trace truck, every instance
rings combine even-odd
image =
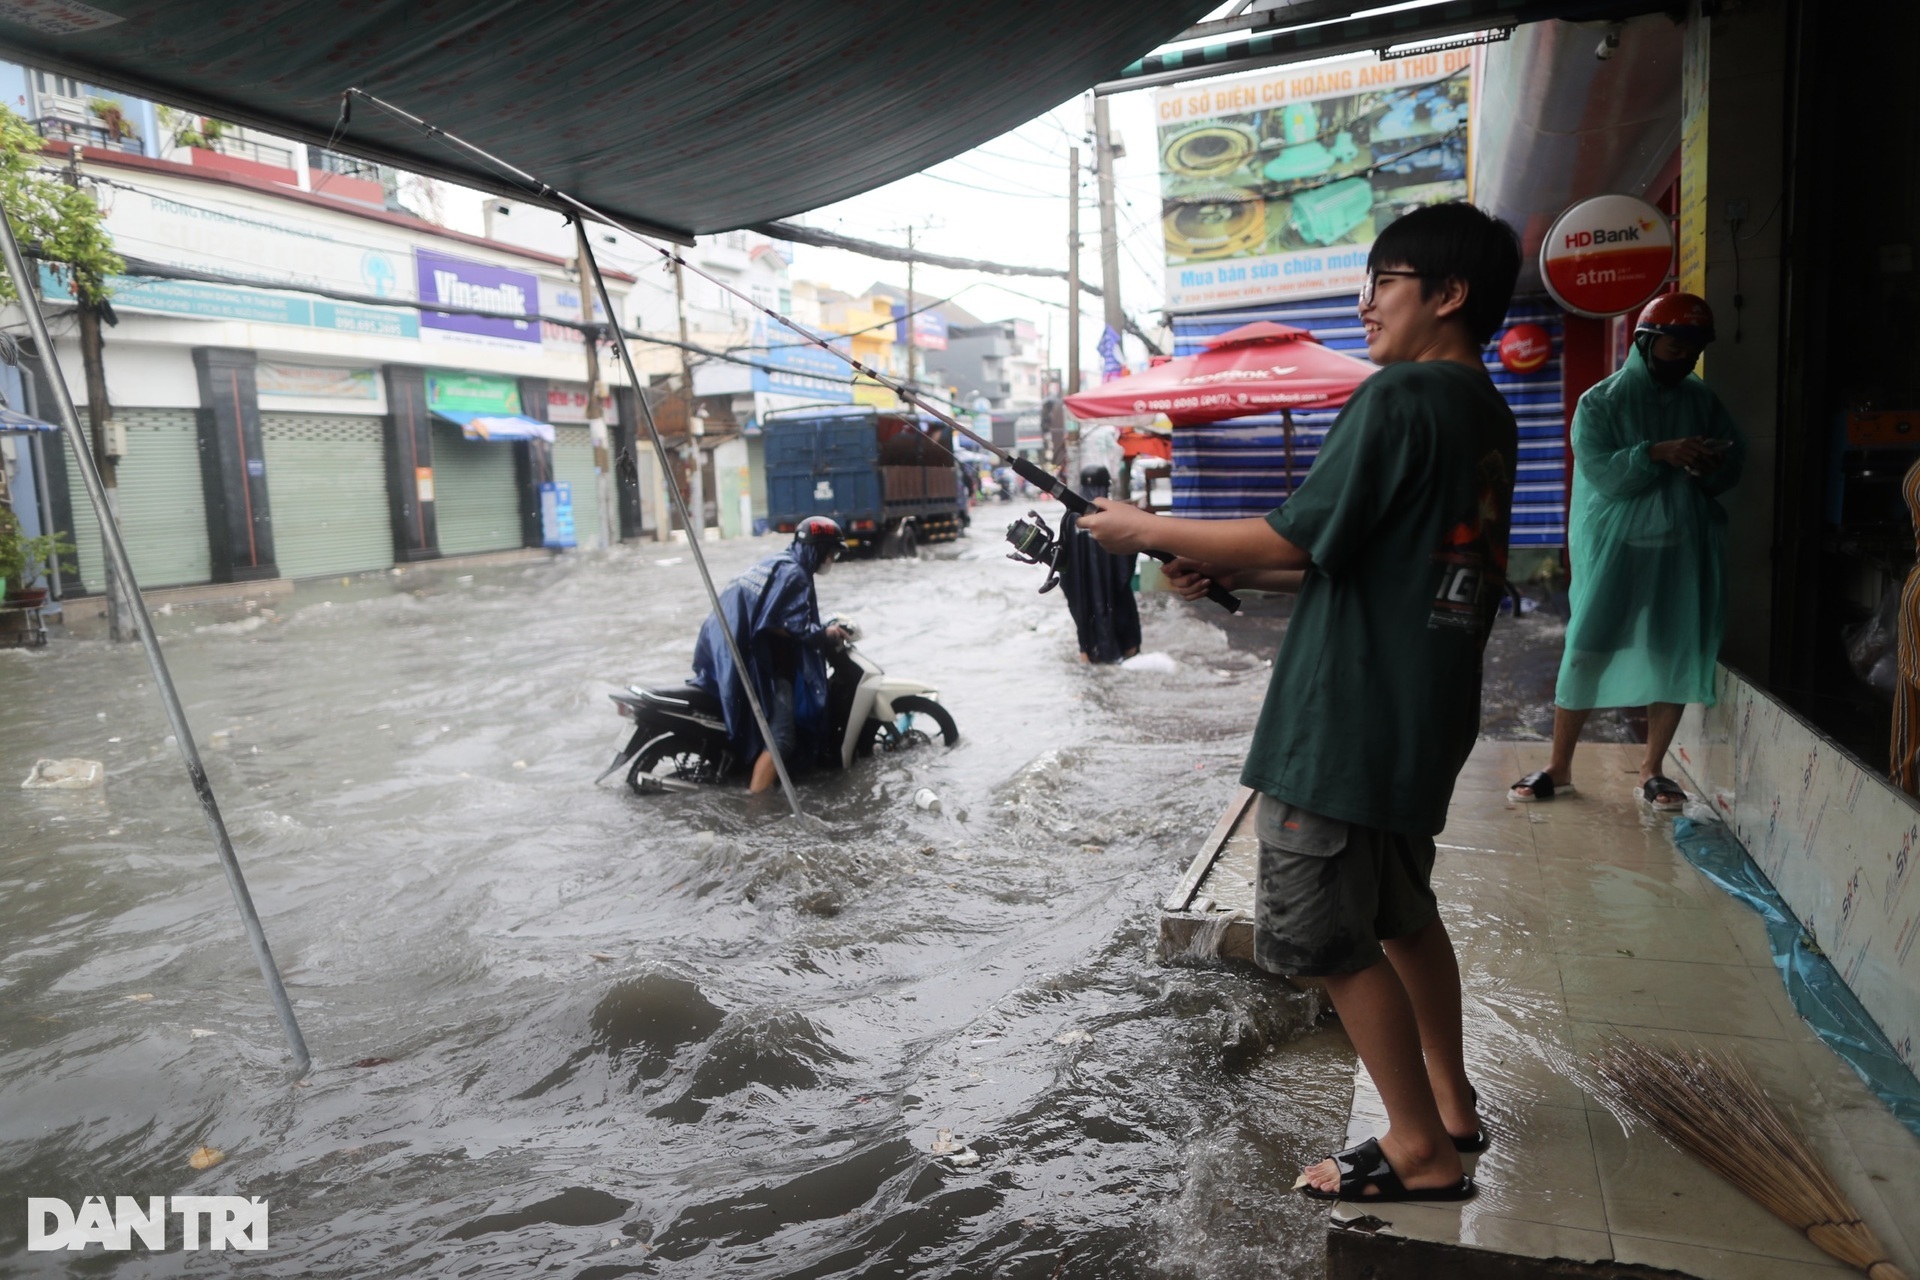
[[[908,410],[853,406],[786,410],[767,415],[762,424],[769,526],[789,533],[810,516],[828,516],[840,524],[850,551],[879,556],[913,556],[921,543],[955,540],[968,523],[967,496],[953,446],[951,428],[931,416]]]

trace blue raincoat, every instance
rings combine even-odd
[[[1695,375],[1670,388],[1655,382],[1638,343],[1621,369],[1582,395],[1571,427],[1575,467],[1568,531],[1571,615],[1555,697],[1556,705],[1571,710],[1714,701],[1715,666],[1726,625],[1724,550],[1727,515],[1717,498],[1739,480],[1746,451],[1745,439],[1716,395]],[[1650,457],[1653,444],[1693,436],[1731,441],[1719,468],[1699,477]]]
[[[796,543],[779,555],[768,558],[735,579],[720,593],[718,614],[710,614],[699,632],[693,661],[695,686],[720,697],[734,759],[751,764],[765,747],[720,628],[723,617],[743,655],[763,708],[772,719],[777,680],[792,681],[798,760],[811,760],[821,749],[827,728],[827,674],[824,656],[825,628],[819,614],[813,579],[823,553],[822,546]]]

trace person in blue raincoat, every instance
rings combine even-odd
[[[1663,773],[1665,757],[1686,703],[1714,703],[1716,662],[1726,626],[1725,537],[1727,514],[1717,499],[1739,480],[1746,450],[1744,438],[1718,397],[1691,371],[1714,334],[1712,313],[1704,299],[1680,292],[1656,298],[1640,316],[1626,365],[1581,396],[1572,427],[1575,473],[1569,519],[1570,617],[1556,690],[1553,747],[1548,766],[1521,779],[1508,793],[1516,802],[1546,801],[1571,790],[1574,747],[1592,708],[1647,707],[1648,737],[1637,790],[1642,800],[1657,810],[1679,810],[1686,793]]]
[[[846,641],[845,630],[821,622],[814,584],[814,576],[826,571],[846,543],[836,521],[814,516],[802,522],[789,549],[754,566],[727,586],[719,598],[719,610],[704,621],[695,647],[693,684],[720,699],[735,759],[752,761],[751,792],[765,791],[778,780],[774,758],[762,738],[720,627],[723,623],[732,632],[784,760],[808,759],[818,751],[827,726],[828,683],[824,651]]]

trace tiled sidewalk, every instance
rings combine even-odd
[[[1732,1049],[1776,1100],[1788,1106],[1843,1189],[1909,1275],[1920,1276],[1920,1144],[1793,1012],[1757,917],[1696,872],[1670,844],[1670,816],[1645,812],[1632,793],[1640,747],[1592,744],[1580,749],[1574,793],[1547,804],[1515,805],[1505,798],[1509,783],[1544,762],[1545,745],[1483,741],[1461,776],[1434,881],[1462,963],[1469,1071],[1479,1090],[1492,1145],[1475,1163],[1481,1194],[1464,1205],[1340,1205],[1333,1211],[1331,1254],[1366,1257],[1382,1276],[1422,1273],[1395,1268],[1423,1252],[1404,1245],[1424,1241],[1536,1258],[1664,1268],[1709,1280],[1778,1280],[1855,1275],[1643,1125],[1628,1131],[1582,1083],[1588,1053],[1610,1032]],[[1384,1113],[1363,1070],[1358,1072],[1350,1136],[1355,1142],[1384,1128]]]

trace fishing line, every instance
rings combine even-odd
[[[757,301],[706,270],[686,260],[678,250],[662,248],[639,231],[571,194],[553,187],[487,151],[355,86],[345,90],[389,115],[482,160],[531,189],[545,201],[556,202],[649,244],[667,261],[698,276],[805,340],[891,391],[905,404],[916,407],[997,457],[1016,474],[1078,515],[1097,511],[1090,500],[1038,466],[973,431],[907,387],[815,335],[795,321]],[[1231,612],[1237,612],[1241,602],[1218,584],[1210,584],[1206,596]],[[1164,563],[1175,558],[1165,551],[1150,550],[1144,553]],[[636,378],[623,340],[618,345],[631,377]],[[654,432],[656,446],[665,462],[665,447]],[[598,268],[588,247],[585,254],[597,273]],[[668,485],[669,492],[678,500],[677,486]],[[649,431],[653,432],[651,413],[647,408]],[[610,317],[614,314],[610,298],[606,299]],[[705,575],[704,559],[695,554]]]

